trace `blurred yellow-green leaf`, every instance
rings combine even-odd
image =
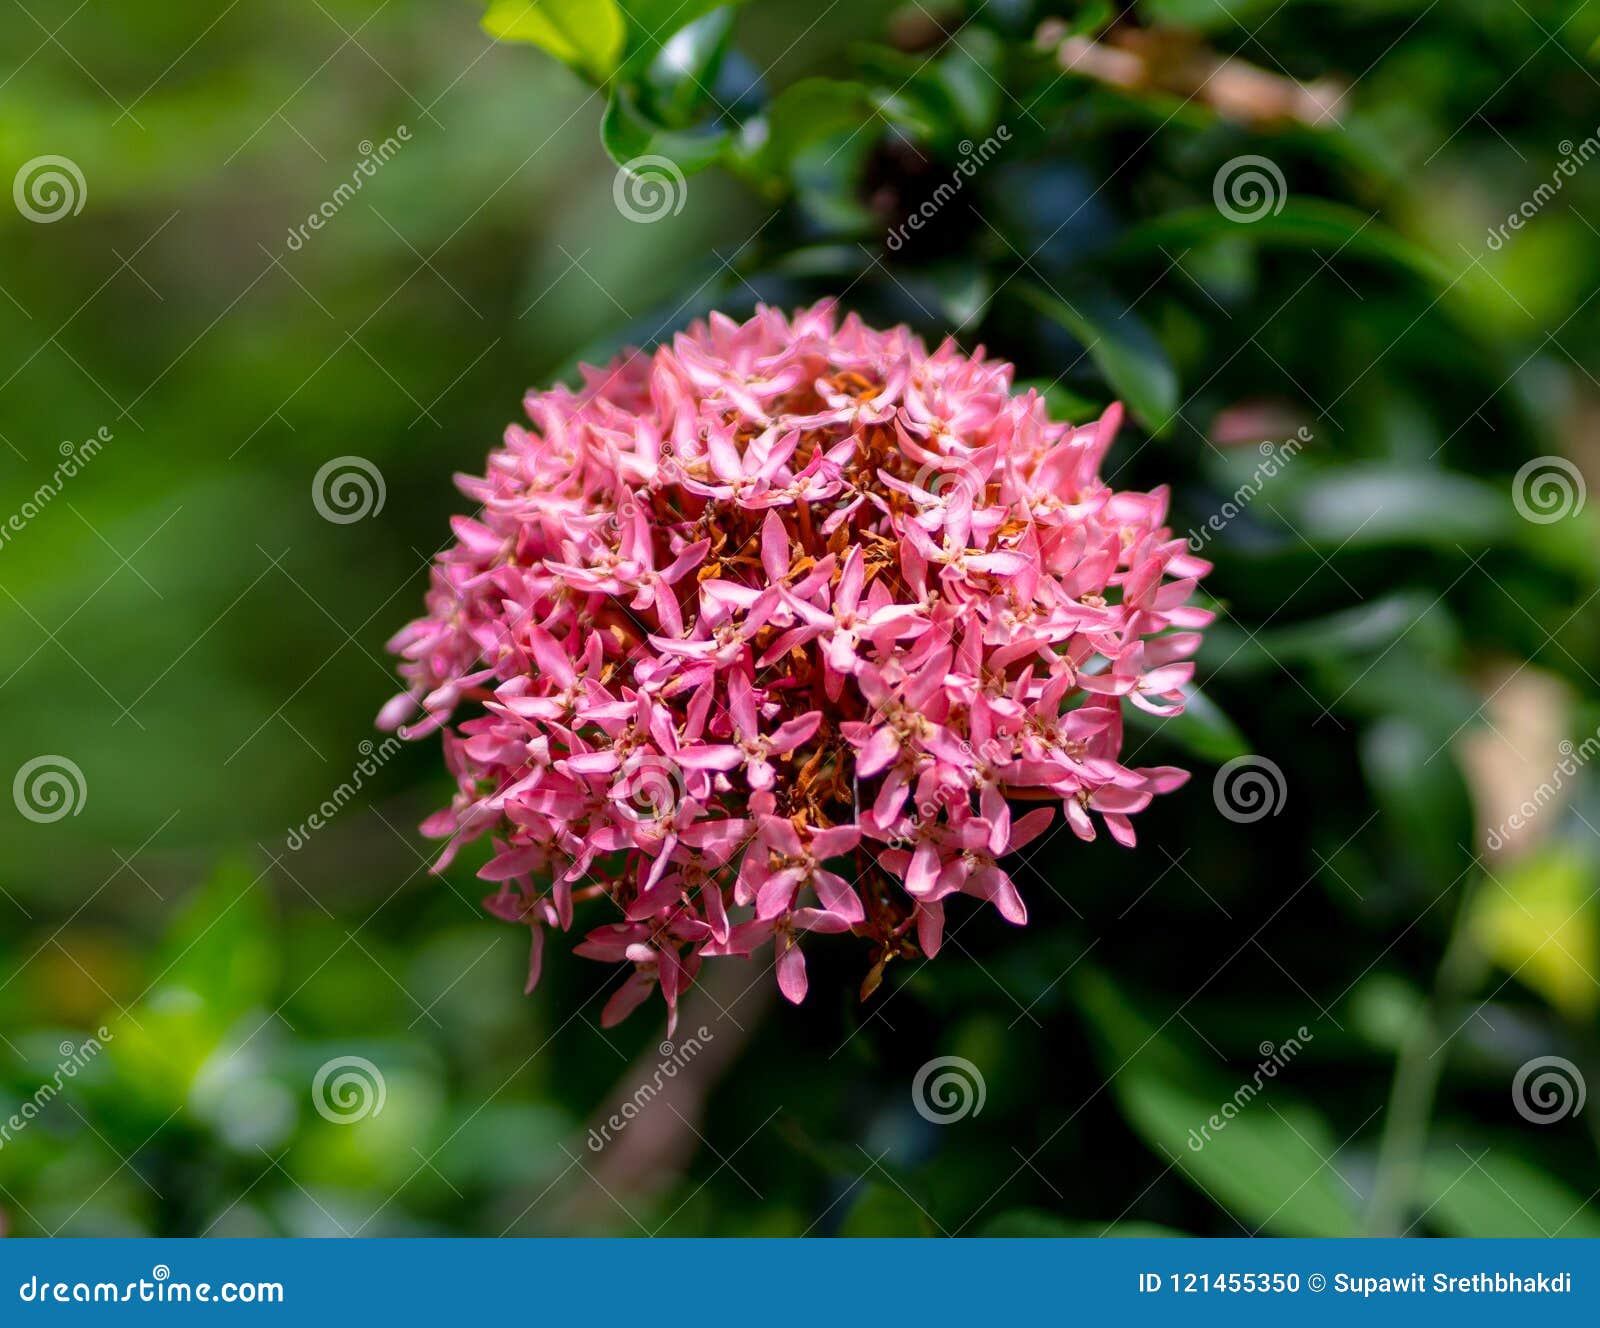
[[[614,70],[622,54],[625,30],[622,12],[613,0],[494,0],[481,22],[485,31],[499,40],[534,44],[597,82],[604,81]]]
[[[1555,839],[1528,856],[1489,870],[1474,907],[1471,930],[1481,948],[1500,966],[1576,1022],[1588,1022],[1600,1007],[1600,914],[1592,900],[1600,875],[1600,859],[1585,840]]]

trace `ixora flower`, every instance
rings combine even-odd
[[[1051,831],[1056,810],[1079,839],[1094,838],[1097,817],[1119,843],[1134,843],[1131,815],[1188,778],[1183,770],[1122,765],[1124,701],[1161,716],[1178,713],[1208,612],[1186,603],[1208,566],[1164,526],[1168,493],[1115,492],[1099,476],[1121,408],[1082,428],[1051,422],[1037,393],[1012,394],[1012,367],[947,343],[931,354],[905,327],[877,332],[825,302],[791,316],[765,308],[743,325],[715,313],[652,353],[636,352],[525,402],[533,428],[511,426],[482,478],[457,478],[479,514],[454,519],[455,544],[435,559],[425,615],[392,639],[408,690],[385,707],[379,722],[415,738],[439,729],[458,792],[422,829],[447,841],[440,870],[466,841],[491,837],[489,910],[533,930],[528,990],[537,982],[545,928],[571,929],[577,904],[600,899],[607,914],[576,952],[634,968],[603,1011],[609,1026],[661,988],[670,1017],[707,956],[747,956],[769,945],[782,994],[798,1003],[808,988],[801,939],[808,933],[853,933],[871,946],[866,996],[892,957],[938,952],[952,895],[988,901],[1016,925],[1028,916],[1004,859]]]

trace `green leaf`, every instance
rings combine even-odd
[[[1600,1237],[1600,1217],[1583,1196],[1500,1146],[1479,1145],[1435,1152],[1424,1163],[1419,1207],[1425,1212],[1424,1222],[1442,1235],[1457,1237]]]
[[[1301,664],[1337,655],[1358,656],[1385,650],[1403,637],[1414,642],[1434,641],[1442,647],[1454,645],[1453,623],[1431,595],[1403,590],[1374,599],[1359,606],[1291,626],[1258,632],[1252,638],[1223,623],[1210,630],[1201,659],[1214,659],[1216,672],[1242,676],[1275,669],[1281,665]]]
[[[801,152],[826,140],[849,137],[877,119],[911,124],[909,109],[899,100],[879,95],[865,83],[812,76],[791,85],[773,99],[762,116],[746,124],[741,157],[747,170],[769,183],[787,181]]]
[[[1278,212],[1269,212],[1253,221],[1233,220],[1211,205],[1178,210],[1131,227],[1109,251],[1118,256],[1180,252],[1225,237],[1245,241],[1261,247],[1336,252],[1343,258],[1368,258],[1408,270],[1442,287],[1451,283],[1451,275],[1445,265],[1430,252],[1357,209],[1319,199],[1288,198]]]
[[[1284,8],[1288,0],[1139,0],[1138,9],[1142,17],[1150,24],[1202,31],[1219,30],[1240,25],[1256,27],[1278,10]]]
[[[273,990],[279,967],[276,919],[263,873],[243,859],[224,863],[184,904],[175,917],[157,962],[158,988],[182,988],[199,996],[220,1023],[255,1005],[268,1000]]]
[[[1389,834],[1403,860],[1429,882],[1430,893],[1443,890],[1459,878],[1474,858],[1475,829],[1472,804],[1467,786],[1452,755],[1411,715],[1390,714],[1363,734],[1360,747],[1362,765]]]
[[[708,13],[671,36],[648,62],[643,79],[649,105],[662,122],[680,128],[712,99],[711,87],[727,53],[736,10],[729,6],[723,6]]]
[[[1183,688],[1186,704],[1183,714],[1162,718],[1131,706],[1124,711],[1124,719],[1129,729],[1143,734],[1158,735],[1201,761],[1219,765],[1250,753],[1251,748],[1239,730],[1221,709],[1198,687],[1187,685]]]
[[[686,175],[702,170],[716,161],[730,140],[726,131],[673,130],[657,124],[642,112],[632,91],[624,86],[612,91],[602,123],[602,141],[611,158],[620,166],[639,168],[641,158],[665,159]],[[659,174],[670,175],[670,171],[661,166]]]
[[[1221,1074],[1204,1062],[1205,1053],[1185,1046],[1171,1028],[1152,1025],[1103,974],[1080,967],[1074,983],[1118,1100],[1130,1123],[1162,1161],[1172,1163],[1204,1194],[1220,1204],[1246,1228],[1287,1235],[1330,1236],[1354,1234],[1353,1196],[1327,1162],[1338,1148],[1322,1118],[1309,1107],[1291,1099],[1277,1079],[1279,1067],[1267,1078],[1257,1066],[1241,1070],[1237,1079]],[[1300,1038],[1297,1029],[1283,1029],[1277,1041],[1287,1047],[1290,1038]]]
[[[1421,467],[1369,464],[1295,477],[1277,503],[1288,523],[1313,544],[1352,548],[1398,545],[1431,547],[1451,552],[1482,547],[1506,538],[1513,509],[1505,493],[1482,481],[1458,473]]]
[[[1016,385],[1019,391],[1032,389],[1044,397],[1049,416],[1053,420],[1075,424],[1083,424],[1098,418],[1106,408],[1104,401],[1094,401],[1048,379],[1031,378],[1019,380]]]
[[[956,114],[960,129],[975,137],[987,134],[996,123],[1004,90],[996,76],[1003,76],[1004,46],[995,34],[979,26],[966,26],[952,39],[946,52],[928,68],[931,76],[947,97]]]
[[[999,1214],[981,1227],[976,1234],[983,1238],[1033,1239],[1111,1238],[1183,1238],[1187,1233],[1153,1223],[1133,1222],[1113,1222],[1109,1224],[1066,1220],[1040,1209],[1020,1208]]]
[[[1589,1023],[1600,1006],[1600,988],[1591,975],[1600,971],[1600,920],[1591,900],[1597,864],[1584,842],[1562,840],[1489,874],[1474,903],[1471,924],[1477,944],[1503,969],[1511,973],[1580,1025]]]
[[[925,1237],[935,1235],[933,1224],[916,1203],[894,1186],[876,1181],[865,1182],[843,1222],[839,1234],[844,1237]]]
[[[624,17],[614,0],[494,0],[482,21],[483,30],[498,40],[534,44],[599,84],[614,73],[624,48]]]
[[[1039,312],[1067,329],[1084,347],[1112,389],[1122,398],[1141,424],[1158,436],[1168,431],[1179,405],[1179,382],[1164,349],[1134,313],[1107,294],[1095,290],[1075,291],[1071,303],[1032,285],[1020,282],[1017,287],[1023,298]]]
[[[981,316],[992,294],[993,282],[990,273],[979,264],[962,262],[938,265],[928,272],[928,278],[935,292],[939,310],[954,330],[958,332],[969,324],[975,324]]]
[[[673,36],[718,8],[735,6],[742,0],[620,0],[620,9],[626,26],[625,69],[629,72],[636,72],[653,61],[662,53]]]

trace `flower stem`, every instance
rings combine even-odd
[[[1375,1179],[1366,1217],[1366,1235],[1390,1236],[1403,1234],[1408,1216],[1415,1203],[1437,1086],[1445,1063],[1445,1047],[1456,1031],[1445,1023],[1482,977],[1485,959],[1471,937],[1469,921],[1477,890],[1477,881],[1470,881],[1462,890],[1428,1007],[1403,1042],[1398,1058],[1380,1143]]]

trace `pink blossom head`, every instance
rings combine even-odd
[[[440,867],[469,839],[491,838],[489,910],[532,929],[529,989],[537,980],[545,928],[571,929],[580,905],[588,916],[578,954],[632,967],[602,1016],[613,1024],[660,987],[671,1018],[706,957],[768,955],[783,995],[799,1003],[808,987],[801,939],[808,933],[851,933],[867,945],[867,993],[892,957],[937,954],[952,896],[986,901],[1019,926],[1027,907],[1005,864],[1062,829],[1134,843],[1133,814],[1186,779],[1184,771],[1122,764],[1124,703],[1164,716],[1179,712],[1207,612],[1186,603],[1207,566],[1165,527],[1167,492],[1116,492],[1098,474],[1121,419],[1118,405],[1084,428],[1051,422],[1037,393],[1012,393],[1012,367],[947,343],[931,353],[904,327],[879,332],[823,303],[790,316],[764,307],[745,324],[715,314],[652,353],[630,351],[603,369],[584,368],[582,386],[528,395],[529,427],[512,425],[481,478],[457,478],[478,514],[454,518],[455,542],[434,561],[425,614],[392,639],[408,689],[379,718],[413,738],[439,729],[458,793],[423,829],[447,841]]]

